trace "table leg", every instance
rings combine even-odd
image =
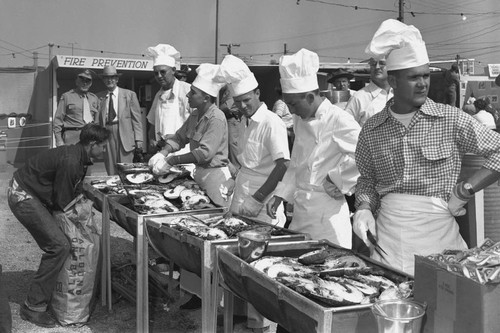
[[[137,247],[136,251],[137,263],[137,304],[136,310],[137,324],[137,333],[145,333],[149,332],[149,327],[148,280],[148,244],[144,232],[145,225],[143,216],[138,216],[137,223]]]
[[[233,293],[225,288],[224,289],[224,333],[232,333],[233,331],[233,317],[234,301],[234,297]]]
[[[211,246],[208,242],[204,242],[203,252],[202,250],[203,265],[201,274],[202,286],[202,332],[211,333],[216,333],[216,317],[217,309],[216,302],[212,296],[212,272],[213,254],[211,250]]]

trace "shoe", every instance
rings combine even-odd
[[[269,333],[270,331],[270,326],[265,326],[267,327],[259,328],[252,328],[252,332],[255,333]]]
[[[242,315],[233,315],[233,325],[240,324],[246,322],[247,318],[246,316]],[[224,325],[224,316],[223,314],[219,314],[218,316],[217,314],[217,326],[223,327]]]
[[[28,321],[38,326],[48,328],[52,328],[57,326],[54,318],[47,312],[39,312],[30,310],[24,303],[20,309],[20,316],[23,320]]]
[[[179,307],[180,309],[185,310],[193,310],[200,309],[202,305],[202,301],[198,296],[194,295],[193,295],[190,300]]]

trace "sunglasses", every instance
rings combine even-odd
[[[158,71],[154,71],[154,74],[157,75],[165,76],[166,75],[171,71],[169,70],[162,70]]]

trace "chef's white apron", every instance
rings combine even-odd
[[[228,166],[223,167],[211,168],[204,168],[197,165],[194,171],[194,179],[199,186],[204,190],[212,201],[212,202],[221,207],[228,207],[231,201],[229,197],[227,201],[221,196],[220,191],[220,185],[227,181],[231,176]]]
[[[446,249],[466,249],[467,245],[459,233],[459,227],[455,219],[449,211],[447,203],[442,199],[430,197],[396,193],[392,193],[383,197],[381,201],[381,208],[377,220],[377,230],[378,244],[389,254],[383,259],[373,250],[372,258],[414,276],[414,255],[420,255],[424,256],[441,252]]]
[[[237,176],[235,182],[235,187],[230,207],[230,211],[235,214],[239,214],[239,209],[242,205],[245,199],[254,194],[264,183],[267,179],[267,176],[263,176],[260,174],[256,173],[249,169],[242,167]],[[266,199],[263,207],[256,217],[250,217],[253,219],[272,224],[278,223],[276,226],[283,227],[286,221],[283,206],[281,203],[276,212],[276,219],[273,219],[268,215],[266,206],[268,201],[274,196],[272,192]]]
[[[181,115],[179,99],[175,96],[162,103],[161,96],[157,102],[158,111],[157,116],[155,119],[155,130],[157,133],[155,133],[156,139],[159,140],[158,132],[162,133],[162,135],[171,134],[175,134],[178,129],[182,126],[185,120]],[[172,153],[172,155],[181,155],[190,152],[190,148],[187,144],[186,146],[178,151]]]
[[[340,200],[336,200],[329,196],[324,190],[322,186],[315,186],[308,183],[297,188],[295,195],[294,203],[293,218],[289,228],[292,230],[310,234],[312,239],[326,239],[345,248],[351,249],[352,245],[352,227],[350,222],[349,209],[345,199]]]

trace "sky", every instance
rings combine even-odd
[[[80,55],[125,58],[143,58],[147,47],[165,42],[174,46],[180,51],[184,63],[220,62],[227,51],[227,44],[233,44],[232,53],[245,59],[249,64],[264,65],[276,61],[283,52],[293,53],[304,47],[318,53],[321,62],[359,62],[367,59],[364,50],[380,23],[386,19],[398,17],[398,1],[404,1],[404,22],[415,26],[420,30],[426,43],[431,61],[453,60],[458,54],[461,58],[475,59],[478,67],[500,63],[500,0],[494,0],[250,0],[42,0],[0,0],[0,67],[33,66],[33,52],[38,52],[39,65],[48,66],[49,54]],[[48,44],[53,44],[51,52]]]

